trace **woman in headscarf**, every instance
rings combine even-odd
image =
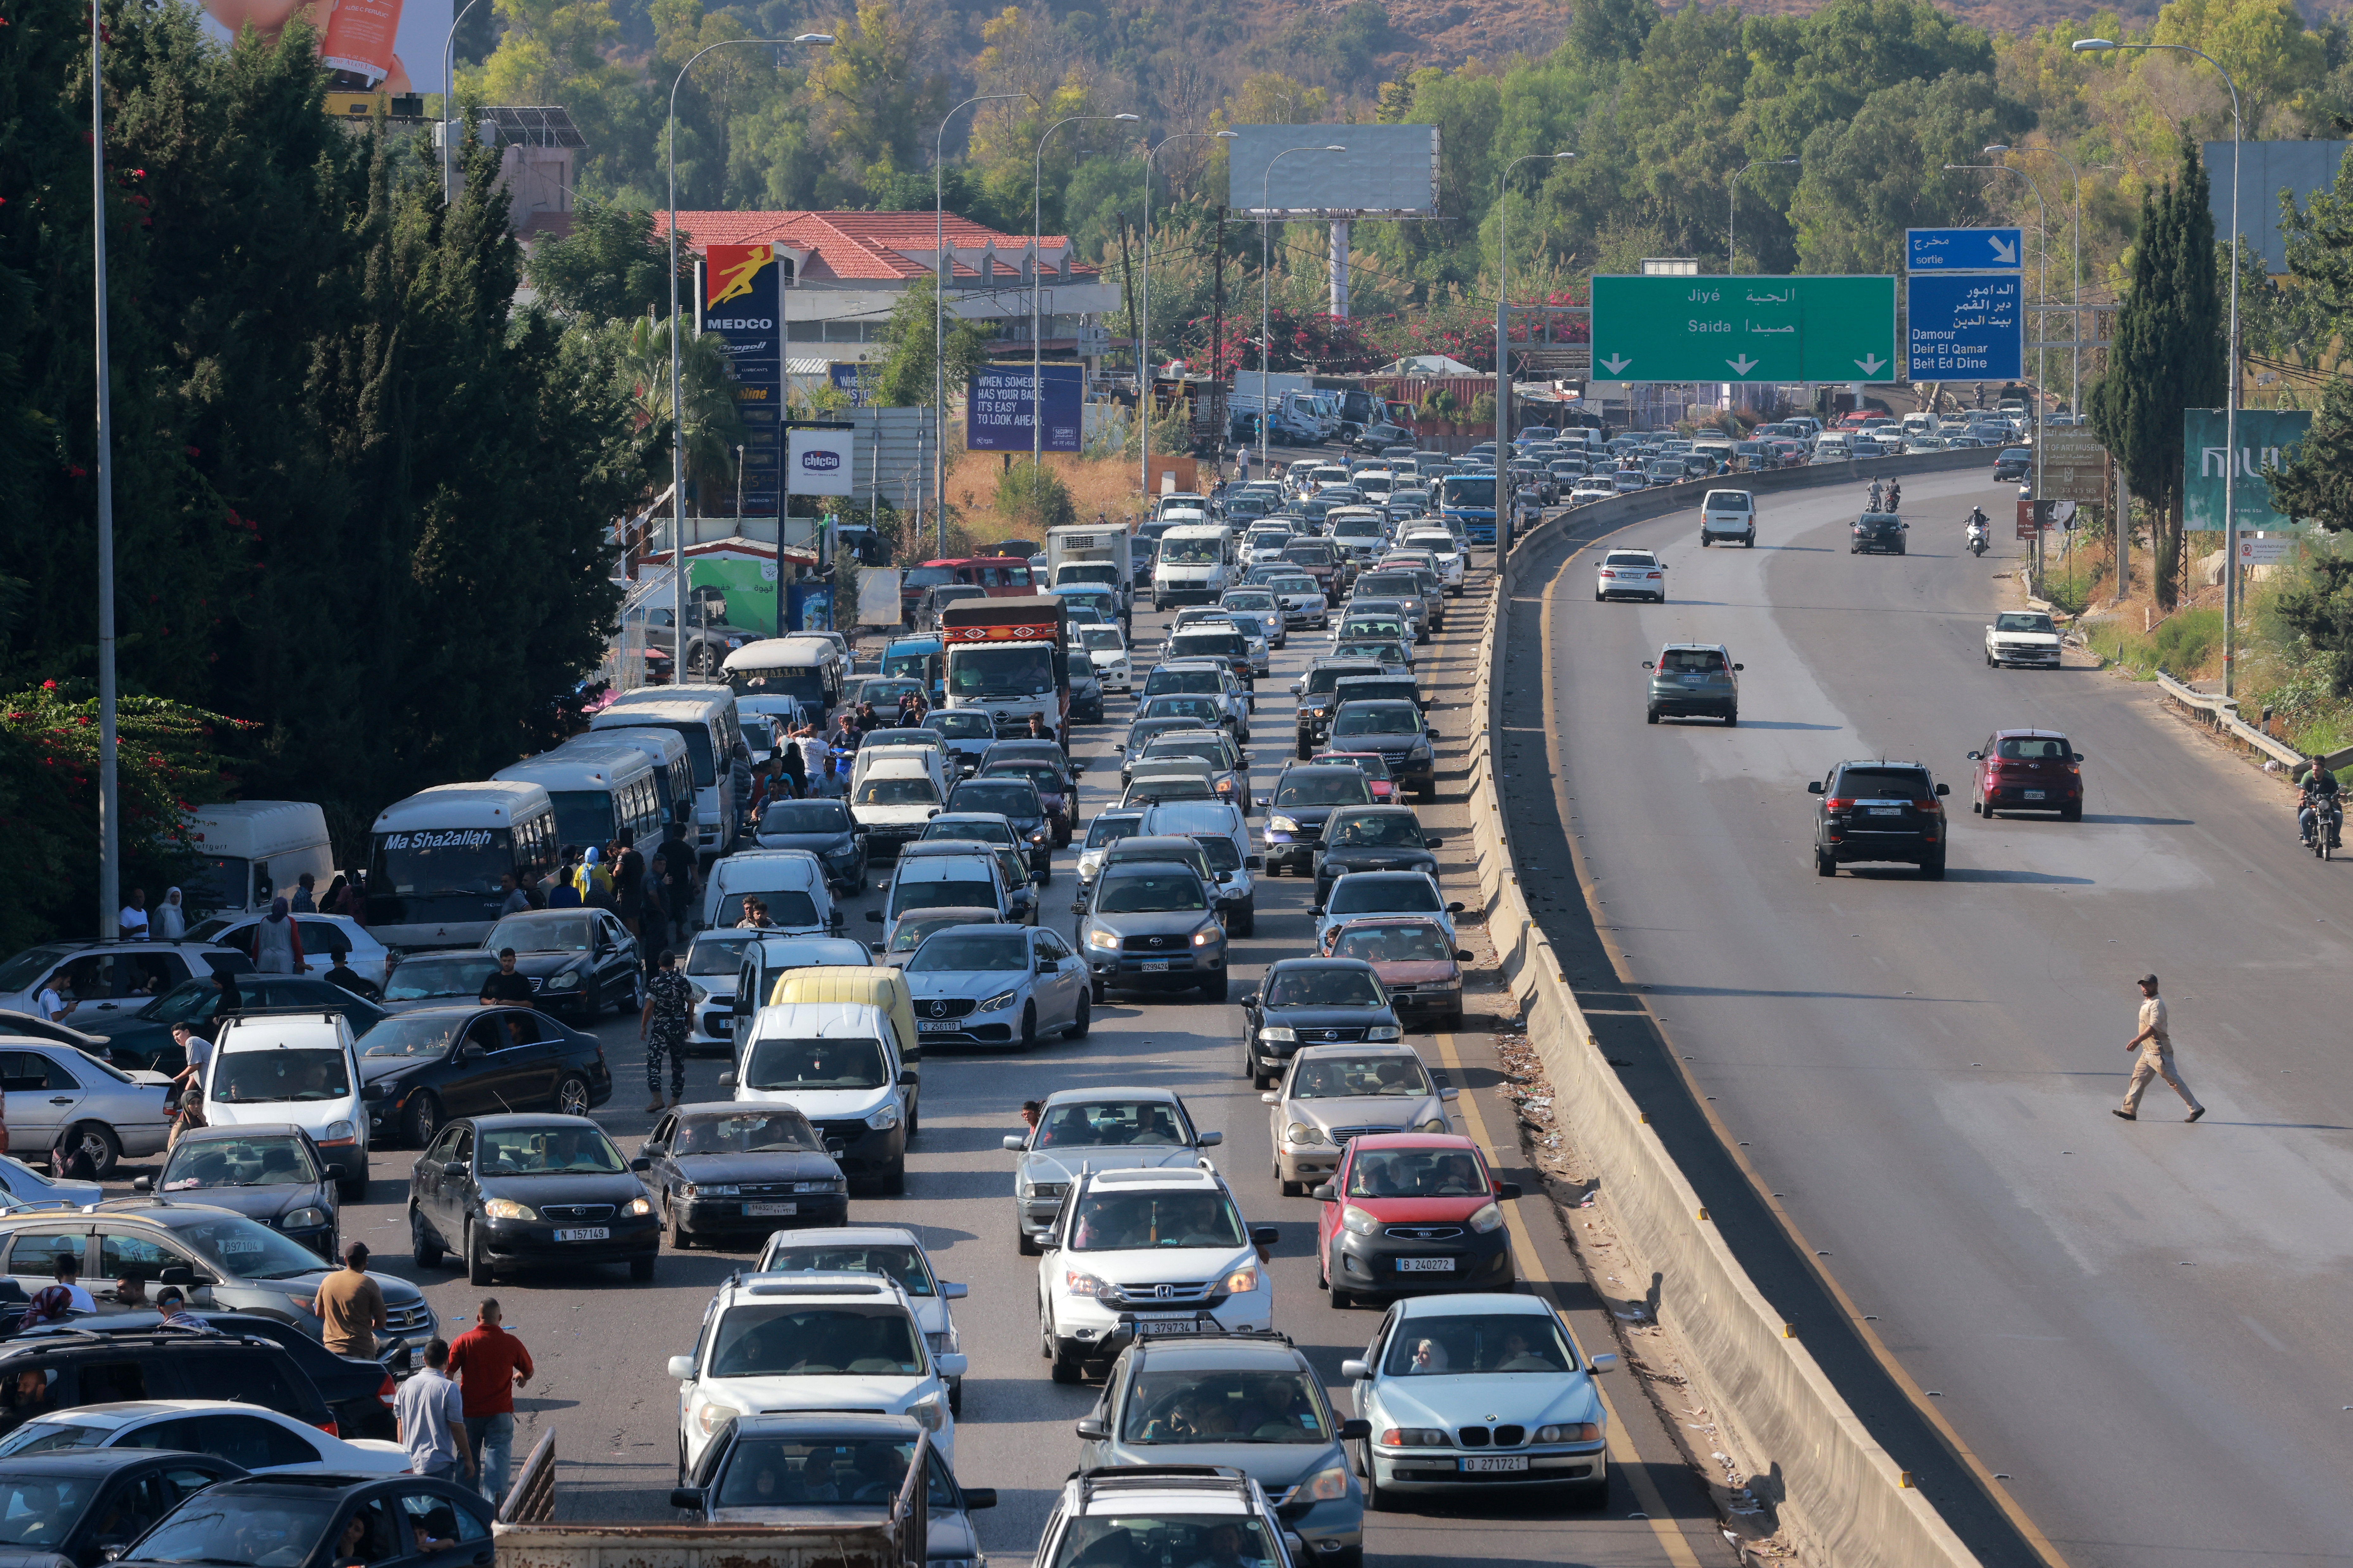
[[[153,911],[155,931],[158,940],[175,941],[185,938],[187,926],[182,891],[177,886],[167,889],[163,901]]]
[[[609,910],[617,907],[611,875],[603,863],[603,852],[597,846],[589,846],[575,876],[575,884],[584,905]]]
[[[259,973],[290,974],[308,972],[297,924],[290,919],[290,901],[282,896],[273,899],[269,914],[254,927],[255,965]]]
[[[347,878],[342,873],[337,873],[332,880],[326,893],[320,901],[321,911],[330,914],[344,914],[343,903],[348,890]]]

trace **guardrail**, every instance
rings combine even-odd
[[[1493,746],[1504,721],[1494,676],[1519,576],[1535,566],[1529,548],[1567,526],[1618,525],[1674,511],[1696,502],[1697,493],[1676,487],[1579,508],[1534,527],[1500,563],[1474,682],[1473,707],[1485,720],[1472,744],[1470,805],[1482,905],[1503,976],[1555,1088],[1554,1111],[1565,1132],[1606,1176],[1602,1194],[1623,1243],[1658,1280],[1658,1315],[1688,1342],[1694,1398],[1778,1485],[1778,1520],[1798,1551],[1823,1568],[1977,1568],[1978,1560],[1862,1424],[1798,1336],[1746,1274],[1687,1179],[1601,1052],[1550,942],[1533,921],[1513,858],[1510,831],[1495,786]],[[1967,450],[1740,476],[1739,487],[1760,492],[1822,488],[1882,475],[1961,470],[1987,460]]]
[[[2166,700],[2196,720],[2214,730],[2224,741],[2267,756],[2291,768],[2304,764],[2306,757],[2293,747],[2247,723],[2237,715],[2238,700],[2200,692],[2160,670],[2155,678]],[[2337,765],[2337,757],[2353,759],[2353,748],[2329,758],[2331,769]]]
[[[513,1524],[550,1522],[553,1515],[555,1464],[554,1434],[552,1428],[540,1436],[499,1507],[495,1519],[496,1522]]]

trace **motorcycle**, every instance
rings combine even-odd
[[[2302,844],[2312,850],[2317,859],[2331,860],[2335,849],[2340,847],[2343,816],[2340,797],[2333,794],[2322,796],[2302,795],[2298,813]]]
[[[1988,546],[1987,533],[1982,525],[1971,524],[1968,533],[1967,547],[1977,556],[1982,556]]]

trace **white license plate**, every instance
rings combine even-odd
[[[787,1216],[797,1215],[797,1204],[790,1202],[746,1202],[743,1207],[746,1216]]]
[[[1166,972],[1170,970],[1174,961],[1167,959],[1147,959],[1143,961],[1142,967],[1145,972]]]
[[[2024,799],[2031,801],[2042,800],[2045,798],[2045,792],[2039,790],[2026,790],[2022,792]]]
[[[1705,677],[1697,675],[1686,675],[1682,678],[1683,683],[1688,686],[1698,686],[1704,684]]]
[[[1465,1457],[1459,1461],[1463,1473],[1484,1473],[1524,1472],[1529,1469],[1529,1457],[1523,1455],[1513,1456]]]
[[[1902,807],[1883,806],[1868,807],[1867,814],[1873,816],[1887,817],[1899,816],[1902,813]]]
[[[1455,1266],[1455,1259],[1450,1257],[1430,1258],[1398,1258],[1394,1266],[1398,1272],[1452,1272]]]
[[[1134,1327],[1138,1337],[1198,1334],[1202,1332],[1202,1324],[1197,1317],[1188,1317],[1178,1319],[1137,1319]]]
[[[554,1239],[560,1242],[577,1241],[589,1241],[609,1239],[610,1234],[609,1227],[602,1226],[561,1228],[554,1231]]]
[[[955,1032],[961,1029],[962,1026],[960,1020],[918,1020],[918,1033]]]

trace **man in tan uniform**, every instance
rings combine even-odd
[[[2126,1046],[2139,1053],[2121,1107],[2111,1113],[2126,1121],[2136,1121],[2138,1103],[2152,1079],[2160,1079],[2179,1095],[2189,1110],[2185,1121],[2195,1123],[2206,1111],[2175,1069],[2166,1005],[2158,994],[2158,979],[2153,973],[2137,981],[2144,998],[2138,1013],[2139,1031]]]

